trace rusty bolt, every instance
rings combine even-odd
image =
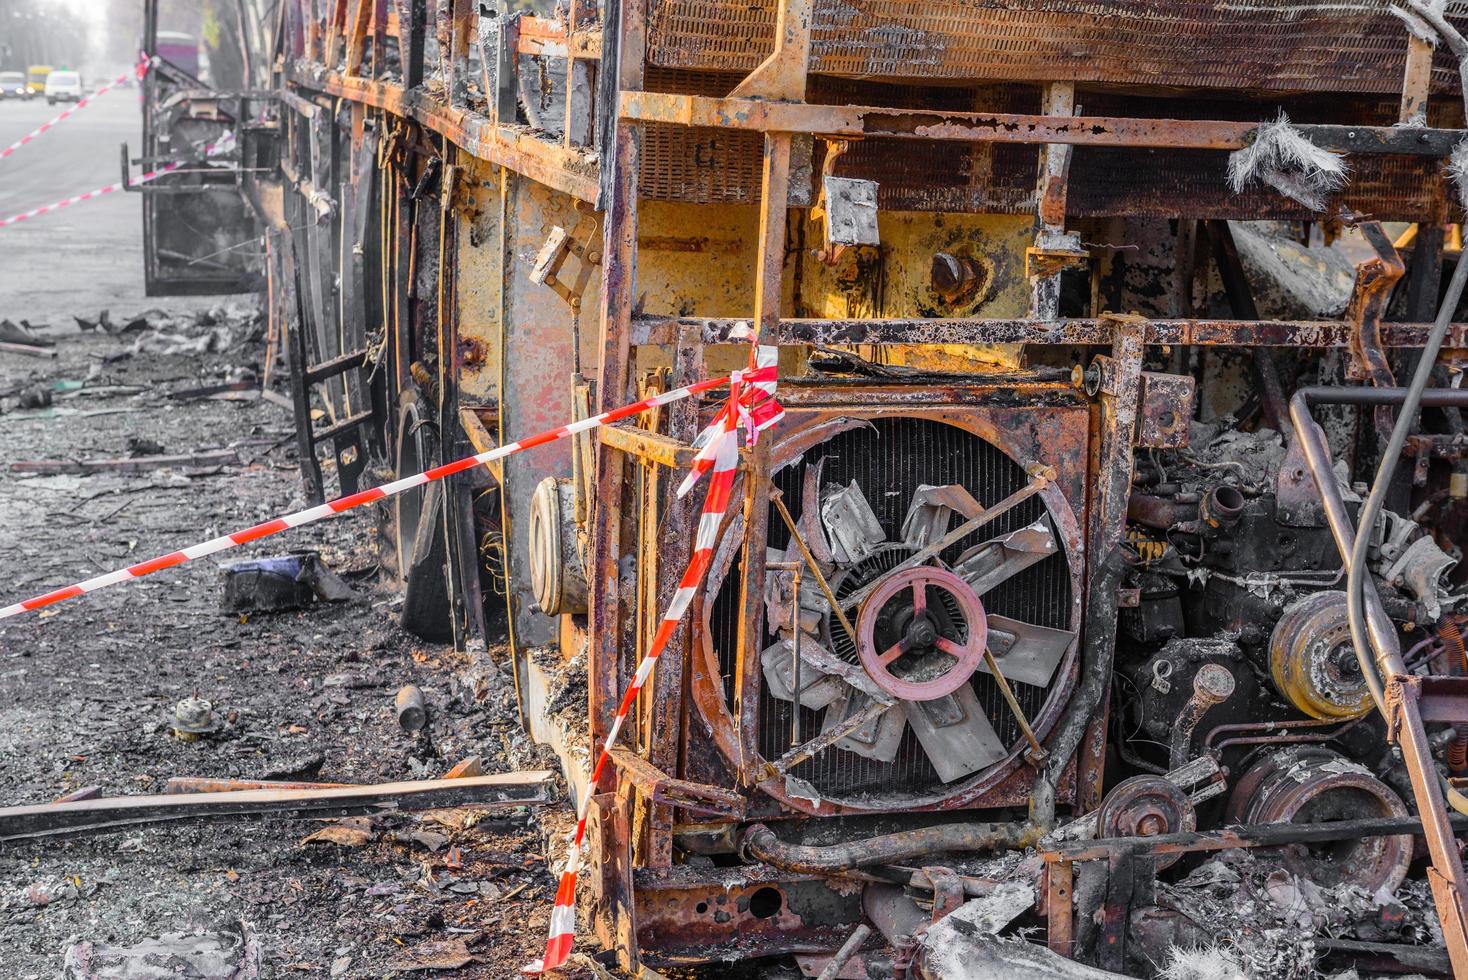
[[[1211,663],[1202,665],[1194,677],[1194,687],[1195,697],[1201,702],[1212,705],[1221,703],[1229,698],[1234,692],[1235,680],[1231,672],[1221,665]]]

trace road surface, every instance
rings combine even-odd
[[[0,229],[0,317],[45,321],[76,312],[94,316],[100,308],[110,307],[115,315],[147,306],[143,292],[141,202],[138,194],[117,193]],[[142,133],[138,88],[112,90],[0,163],[0,217],[6,217],[118,181],[121,177],[120,146],[126,141],[136,154]],[[36,98],[27,102],[0,101],[0,147],[7,146],[64,109]]]

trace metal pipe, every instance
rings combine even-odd
[[[1333,404],[1360,407],[1402,404],[1408,391],[1403,388],[1321,387],[1300,388],[1291,399],[1290,412],[1295,432],[1321,498],[1326,519],[1349,576],[1356,549],[1356,531],[1335,478],[1329,448],[1322,431],[1312,418],[1311,411],[1315,405]],[[1371,647],[1376,651],[1375,660],[1393,665],[1387,673],[1404,673],[1396,630],[1375,587],[1365,590],[1365,625]],[[1432,389],[1422,393],[1421,405],[1429,407],[1468,407],[1468,389]],[[1381,678],[1372,657],[1362,657],[1361,668],[1376,704],[1380,707],[1383,702]]]
[[[1201,666],[1194,677],[1194,692],[1175,721],[1169,744],[1169,770],[1177,769],[1189,762],[1195,730],[1205,714],[1213,707],[1226,701],[1235,691],[1235,679],[1225,666],[1214,663],[1208,663]]]
[[[1374,643],[1363,612],[1367,591],[1375,593],[1374,586],[1368,591],[1369,576],[1364,572],[1371,531],[1381,510],[1408,434],[1420,404],[1447,331],[1468,277],[1468,263],[1460,259],[1439,308],[1437,317],[1409,387],[1405,389],[1389,389],[1400,393],[1399,397],[1382,404],[1400,404],[1402,408],[1383,453],[1371,491],[1359,514],[1362,531],[1358,536],[1347,564],[1347,608],[1352,640],[1363,666],[1372,650],[1387,677],[1405,672],[1398,644],[1388,648]],[[1380,677],[1373,691],[1378,708],[1386,715],[1384,698],[1379,697]]]
[[[863,923],[858,925],[842,946],[827,964],[816,980],[836,980],[842,969],[850,959],[854,956],[871,932],[870,927]]]
[[[1028,827],[1023,823],[972,822],[931,826],[834,845],[801,845],[783,842],[763,823],[752,824],[742,835],[739,848],[741,855],[787,871],[805,874],[828,874],[876,864],[889,864],[946,852],[978,852],[1018,846],[1023,843]]]

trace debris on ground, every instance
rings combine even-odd
[[[233,921],[184,933],[168,933],[127,946],[115,946],[84,940],[69,946],[65,953],[62,980],[256,980],[263,976],[261,945],[250,926],[242,921]]]

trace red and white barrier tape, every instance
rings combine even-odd
[[[128,186],[141,186],[184,167],[186,161],[175,161],[155,170],[142,174],[129,183],[121,181],[25,212],[0,219],[0,229],[15,224],[80,203],[105,196],[123,189]],[[234,133],[228,133],[219,140],[204,149],[204,157],[210,157],[227,151],[234,146]]]
[[[776,423],[784,414],[775,398],[777,348],[757,347],[750,371],[731,374],[729,397],[720,413],[698,438],[701,448],[691,473],[677,491],[681,497],[691,490],[703,473],[712,471],[698,526],[693,555],[653,639],[619,705],[618,711],[593,769],[586,793],[580,802],[574,836],[554,900],[546,949],[543,958],[522,968],[525,974],[537,974],[563,966],[569,958],[575,936],[575,893],[591,797],[640,690],[648,680],[660,656],[681,621],[712,560],[718,529],[728,504],[738,460],[738,429],[743,426],[752,445],[760,431]]]
[[[0,160],[6,159],[22,147],[34,141],[54,127],[79,111],[110,90],[124,83],[130,78],[142,79],[151,66],[151,59],[144,59],[131,70],[102,86],[89,95],[83,96],[72,106],[24,136],[19,140],[0,151]]]
[[[725,377],[692,384],[469,457],[445,464],[422,473],[343,497],[65,587],[1,608],[0,619],[39,609],[99,589],[123,583],[328,517],[516,453],[604,425],[610,424],[675,401],[728,384],[732,379]],[[772,366],[744,379],[773,383],[775,371]]]

